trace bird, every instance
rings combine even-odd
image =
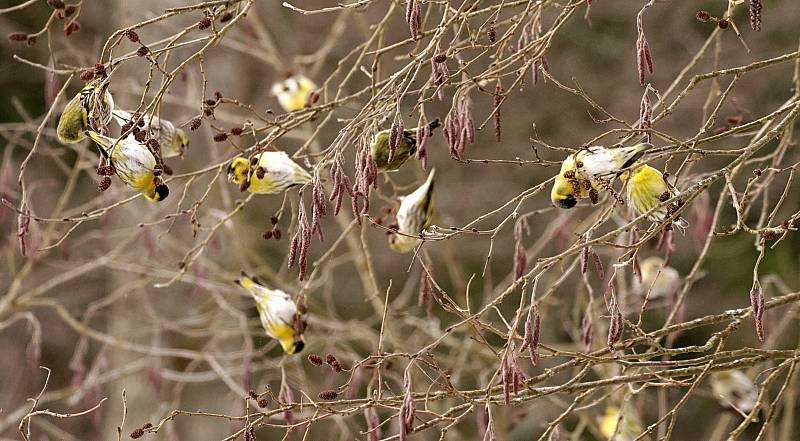
[[[397,225],[397,232],[402,234],[392,234],[389,239],[391,248],[400,253],[407,253],[414,249],[421,239],[409,236],[418,236],[430,224],[433,213],[432,192],[433,194],[435,169],[432,168],[425,182],[413,192],[401,198],[401,204],[397,211],[396,219]]]
[[[681,193],[668,182],[662,172],[646,163],[636,167],[631,171],[626,171],[620,175],[620,179],[627,184],[627,203],[633,210],[636,216],[642,215],[653,209],[658,208],[647,216],[648,220],[655,223],[663,223],[671,214],[671,208],[662,203]],[[688,222],[680,217],[673,220],[673,224],[683,231],[688,227]]]
[[[411,128],[403,130],[394,153],[390,161],[390,151],[391,129],[382,130],[374,136],[370,145],[370,153],[379,171],[396,171],[411,157],[417,152],[417,134],[418,128]],[[441,125],[440,120],[436,117],[428,126],[431,132]]]
[[[753,382],[745,373],[740,370],[731,370],[712,373],[710,377],[712,392],[722,406],[727,407],[731,407],[743,413],[748,413],[753,410],[757,402],[758,393]]]
[[[633,146],[609,149],[601,146],[592,146],[569,155],[562,163],[560,171],[556,177],[551,192],[551,201],[554,206],[563,209],[569,209],[574,207],[581,198],[590,198],[592,203],[596,203],[598,196],[595,179],[618,174],[635,163],[651,145],[647,143],[641,143]]]
[[[189,138],[184,130],[175,126],[171,121],[157,117],[152,117],[146,114],[142,116],[142,120],[149,131],[150,137],[158,139],[161,149],[161,154],[162,158],[167,158],[181,156],[189,146]],[[134,116],[129,112],[119,109],[115,109],[112,114],[117,122],[122,126],[134,120]]]
[[[633,285],[636,292],[643,296],[647,295],[649,299],[654,299],[667,297],[676,293],[683,283],[680,275],[677,270],[669,266],[664,266],[664,261],[661,257],[655,256],[651,256],[644,260],[640,263],[641,277],[641,283],[638,278],[634,277]]]
[[[605,411],[600,423],[600,428],[602,433],[607,439],[617,441],[635,441],[644,431],[640,419],[634,407],[629,405],[625,407],[625,411],[620,420],[620,409],[615,405],[608,405],[605,409]],[[649,440],[649,437],[644,437],[643,441]]]
[[[100,148],[101,153],[110,163],[116,175],[127,185],[139,191],[150,201],[158,202],[167,198],[169,194],[169,189],[160,176],[156,174],[157,160],[147,146],[137,141],[131,136],[121,139],[105,136],[93,131],[85,132]]]
[[[250,158],[240,156],[236,158],[229,164],[227,172],[228,181],[240,186],[240,190],[260,194],[273,194],[280,193],[293,186],[308,183],[311,179],[311,175],[294,161],[283,151],[267,151],[255,155]]]
[[[316,84],[308,78],[301,74],[295,74],[282,81],[274,83],[272,87],[272,94],[276,96],[282,108],[287,112],[292,112],[304,108],[308,102],[311,92],[317,88]]]
[[[286,354],[295,354],[301,352],[305,346],[303,335],[305,324],[303,313],[289,294],[281,290],[267,288],[256,278],[250,276],[243,271],[240,278],[234,280],[237,284],[249,292],[253,298],[263,327],[267,335],[277,340]]]
[[[85,132],[89,124],[89,117],[96,119],[98,123],[105,125],[111,121],[111,113],[114,108],[114,101],[112,95],[107,90],[108,83],[102,78],[97,78],[87,83],[66,105],[59,119],[57,126],[57,137],[63,143],[72,144],[80,142],[86,138]]]

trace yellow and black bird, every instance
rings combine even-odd
[[[317,88],[313,81],[301,74],[296,74],[288,78],[283,81],[274,83],[272,87],[272,94],[277,97],[279,103],[284,110],[288,112],[292,112],[301,109],[306,106],[311,93]]]
[[[399,139],[394,153],[390,161],[390,151],[391,129],[382,130],[375,135],[371,143],[370,148],[371,155],[376,164],[378,170],[383,171],[396,171],[410,158],[417,152],[417,128],[406,129],[399,135]],[[431,132],[441,125],[438,118],[429,123],[429,127]]]
[[[189,146],[189,138],[184,130],[176,126],[171,122],[165,119],[143,115],[142,120],[149,131],[150,137],[158,139],[161,149],[161,154],[162,158],[167,158],[181,156]],[[134,119],[132,113],[119,109],[114,109],[113,116],[122,127],[129,122],[133,122]]]
[[[305,320],[296,303],[288,293],[278,289],[270,289],[262,285],[257,279],[242,272],[241,277],[234,282],[249,292],[253,298],[263,327],[267,335],[277,340],[287,354],[293,354],[301,352],[304,347],[303,331],[305,330]]]
[[[137,141],[131,136],[121,139],[113,138],[101,135],[93,131],[87,131],[86,134],[99,146],[101,153],[110,163],[116,175],[127,185],[139,191],[150,201],[157,202],[164,200],[169,194],[169,188],[155,172],[157,161],[147,146]]]
[[[293,186],[305,184],[311,180],[311,175],[282,151],[268,151],[257,154],[250,158],[238,156],[229,164],[227,174],[229,182],[239,185],[241,191],[246,191],[259,194],[273,194],[280,193]]]
[[[559,174],[555,179],[551,193],[551,201],[557,208],[569,209],[575,206],[579,199],[591,198],[593,203],[597,200],[598,190],[595,184],[597,179],[619,174],[621,170],[628,168],[638,160],[651,145],[646,143],[642,143],[632,146],[609,149],[601,146],[593,146],[569,155],[562,163]]]
[[[423,230],[429,226],[433,215],[433,204],[432,197],[434,185],[434,181],[435,169],[432,169],[429,174],[425,182],[412,193],[401,198],[401,203],[396,215],[397,225],[397,232],[403,234],[393,234],[389,236],[390,243],[390,247],[394,250],[401,253],[407,253],[414,249],[421,240],[413,236],[418,236]]]
[[[620,179],[627,183],[627,202],[637,217],[655,209],[646,218],[655,223],[661,223],[670,217],[670,208],[664,202],[681,193],[667,181],[662,172],[647,164],[643,164],[636,167],[631,171],[621,174]],[[671,222],[682,231],[688,227],[688,223],[685,219],[678,217]]]
[[[59,119],[57,127],[57,135],[59,140],[64,143],[77,143],[85,139],[90,117],[95,119],[98,124],[106,125],[111,121],[114,104],[112,95],[107,91],[108,83],[104,78],[97,78],[87,83],[66,105]]]

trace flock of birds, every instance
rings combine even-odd
[[[91,80],[66,105],[57,125],[57,138],[64,143],[78,143],[89,137],[98,147],[101,161],[97,171],[107,177],[113,175],[152,202],[163,201],[169,194],[169,189],[162,176],[164,170],[163,159],[182,156],[190,145],[186,132],[168,120],[153,116],[136,114],[116,108],[105,76]],[[582,198],[598,204],[601,191],[611,192],[612,179],[619,178],[626,189],[627,204],[636,216],[645,216],[652,223],[677,226],[682,232],[689,224],[674,213],[680,203],[680,193],[661,171],[641,161],[651,144],[641,143],[633,146],[614,148],[595,146],[582,149],[565,157],[553,184],[551,198],[553,205],[562,209],[574,208]],[[235,282],[252,296],[266,334],[279,342],[285,353],[294,355],[304,348],[305,308],[298,305],[291,295],[281,290],[268,288],[255,277],[244,274]],[[261,151],[251,155],[235,157],[227,167],[227,180],[244,191],[261,194],[275,194],[311,181],[311,174],[282,151]],[[430,224],[433,214],[433,196],[435,169],[431,169],[425,182],[409,194],[401,198],[389,244],[394,251],[405,253],[415,250],[422,240],[421,234]],[[391,130],[378,131],[369,146],[378,171],[395,172],[416,153],[417,128],[405,129],[397,141],[391,141]],[[756,386],[744,372],[733,370],[711,374],[712,391],[720,403],[741,413],[750,412],[756,404]],[[634,289],[650,298],[667,297],[681,286],[680,274],[658,257],[650,257],[641,263],[641,279],[634,281]],[[638,412],[633,406],[620,400],[611,400],[600,423],[601,432],[609,438],[625,441],[636,439],[643,431]],[[295,75],[274,85],[272,91],[285,111],[290,112],[304,108],[316,85],[303,75]],[[108,126],[114,120],[121,128],[120,138],[108,136]],[[438,119],[430,123],[428,133],[440,125]],[[390,149],[390,142],[396,142],[395,149]]]

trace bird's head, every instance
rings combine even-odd
[[[557,179],[555,184],[551,192],[551,201],[555,207],[563,209],[569,209],[574,207],[577,203],[577,199],[574,192],[574,189],[571,183],[565,180]]]
[[[158,178],[155,178],[152,183],[143,193],[145,197],[149,200],[153,202],[158,202],[162,201],[167,198],[169,194],[169,187]]]
[[[174,145],[173,147],[183,153],[189,146],[189,139],[185,131],[179,128],[176,131],[176,135],[174,141]]]
[[[250,162],[247,158],[241,157],[237,157],[229,164],[227,172],[228,181],[235,184],[240,185],[247,179],[248,172],[250,167]]]
[[[280,339],[280,343],[285,352],[290,355],[300,353],[304,348],[305,344],[302,336]]]

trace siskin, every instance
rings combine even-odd
[[[185,131],[177,127],[170,121],[156,117],[151,118],[149,115],[144,115],[142,119],[149,130],[150,137],[158,139],[161,149],[162,158],[168,158],[182,155],[189,145],[189,139]],[[124,125],[128,122],[133,120],[133,115],[126,111],[117,109],[112,112],[114,117],[120,125]]]
[[[721,405],[728,407],[732,407],[743,413],[749,413],[756,405],[758,393],[753,382],[746,374],[739,370],[732,370],[712,373],[710,381],[711,381],[712,391]]]
[[[266,288],[256,279],[242,272],[241,278],[234,281],[250,293],[254,298],[262,325],[267,335],[279,341],[284,351],[288,354],[300,353],[304,347],[303,333],[305,326],[305,322],[296,304],[288,294],[282,290]]]
[[[57,127],[57,135],[59,140],[64,143],[78,143],[86,138],[85,132],[87,129],[90,117],[94,118],[104,125],[109,124],[114,106],[113,96],[106,90],[109,83],[104,83],[105,79],[99,78],[89,82],[67,103],[59,119]],[[102,101],[99,99],[102,94]]]
[[[417,128],[412,128],[404,130],[399,140],[391,161],[389,160],[390,148],[391,129],[384,130],[377,133],[373,139],[370,148],[371,155],[376,164],[378,170],[383,171],[396,171],[411,157],[417,152]],[[438,118],[429,123],[429,127],[431,131],[440,126],[440,121]]]
[[[644,432],[638,415],[632,406],[627,406],[621,420],[620,419],[620,409],[613,405],[608,405],[602,418],[600,425],[601,432],[607,439],[617,441],[634,441]],[[645,441],[650,440],[649,436],[641,439]],[[612,437],[616,432],[616,436]]]
[[[557,208],[569,209],[575,206],[580,199],[589,197],[594,204],[597,199],[597,190],[592,179],[617,174],[622,170],[629,167],[639,159],[651,145],[646,143],[642,143],[633,146],[610,149],[599,146],[594,146],[581,150],[568,156],[563,162],[559,174],[555,179],[551,194],[551,201]]]
[[[417,236],[430,224],[433,213],[432,195],[433,189],[435,169],[432,169],[429,174],[427,180],[411,194],[401,198],[401,203],[397,213],[397,231],[402,234],[392,234],[389,239],[391,248],[396,251],[402,253],[407,253],[414,249],[421,240],[411,236]]]
[[[117,176],[127,185],[139,191],[150,201],[157,202],[166,199],[169,194],[169,188],[162,180],[160,176],[156,176],[154,172],[157,163],[155,158],[147,146],[130,137],[121,140],[105,136],[92,131],[87,131],[87,135],[99,146],[104,157],[108,158]]]
[[[641,284],[635,276],[633,283],[635,291],[644,296],[646,293],[650,299],[664,298],[675,294],[680,288],[682,284],[682,280],[677,270],[668,266],[664,266],[664,261],[661,257],[655,256],[651,256],[640,263],[641,275]]]
[[[292,112],[301,109],[307,105],[310,94],[318,87],[309,79],[301,74],[297,74],[290,77],[283,81],[274,83],[272,87],[272,94],[276,96],[282,108],[288,112]]]
[[[229,164],[227,174],[229,182],[239,185],[241,191],[247,190],[252,193],[267,194],[273,194],[282,192],[295,185],[303,185],[311,180],[311,175],[297,164],[284,152],[269,151],[260,153],[249,159],[245,157],[237,157]]]
[[[623,173],[620,177],[623,181],[627,181],[627,202],[637,216],[641,215],[657,207],[660,207],[648,215],[647,219],[655,223],[663,223],[670,215],[667,206],[661,203],[681,193],[668,182],[660,171],[648,165],[644,164],[636,168],[632,171]],[[688,226],[688,222],[680,217],[672,222],[683,231]]]

